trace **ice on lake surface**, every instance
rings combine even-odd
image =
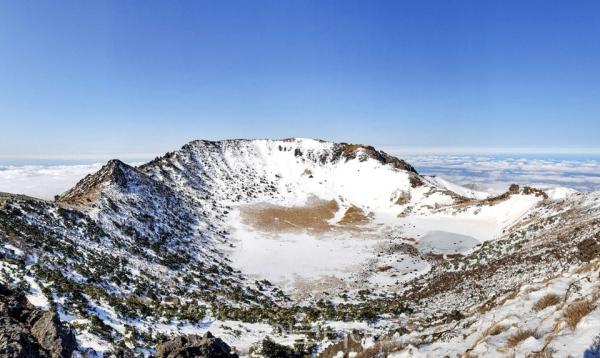
[[[421,252],[437,254],[459,254],[464,253],[477,246],[480,242],[472,236],[465,235],[444,231],[434,230],[426,233],[418,242],[418,247]]]

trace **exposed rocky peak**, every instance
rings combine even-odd
[[[85,205],[91,202],[99,193],[103,186],[110,185],[116,186],[124,190],[128,189],[130,183],[136,184],[143,175],[135,168],[117,159],[108,161],[98,172],[88,175],[78,182],[75,187],[56,198],[59,203],[75,205]]]
[[[109,181],[117,184],[123,187],[127,186],[128,177],[132,174],[130,173],[136,171],[136,169],[132,167],[117,159],[113,159],[108,162],[103,169],[99,172],[99,176],[98,180],[103,181]]]
[[[483,201],[485,203],[495,203],[509,199],[512,195],[532,195],[536,197],[541,198],[545,200],[549,198],[548,194],[542,190],[528,186],[521,186],[516,184],[512,184],[507,191],[503,193],[493,197],[488,198]]]
[[[173,189],[169,183],[156,179],[140,170],[118,160],[111,160],[98,171],[85,177],[72,189],[68,191],[58,198],[57,202],[61,207],[73,208],[91,214],[93,218],[99,221],[104,229],[131,243],[137,243],[141,240],[147,243],[158,242],[165,243],[192,236],[198,221],[197,217],[193,211]]]
[[[399,170],[404,170],[414,174],[419,174],[414,167],[403,160],[388,154],[383,151],[377,151],[374,147],[370,146],[354,144],[341,143],[343,156],[348,160],[350,159],[354,159],[362,155],[364,160],[368,157],[376,160],[383,164],[388,164]]]

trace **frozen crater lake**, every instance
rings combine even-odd
[[[440,254],[463,254],[480,244],[479,240],[471,236],[444,231],[435,230],[427,232],[418,242],[417,246],[420,251],[425,253]]]

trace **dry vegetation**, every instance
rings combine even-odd
[[[338,209],[337,203],[333,200],[329,201],[314,199],[305,206],[292,207],[288,207],[266,204],[247,206],[241,208],[242,221],[258,229],[266,231],[285,231],[308,230],[316,232],[323,232],[328,231],[332,228],[328,221],[334,217],[335,213]]]
[[[470,351],[472,350],[482,342],[491,336],[495,336],[500,334],[508,329],[510,327],[498,323],[494,323],[484,331],[480,337],[475,341],[467,351],[463,357],[463,358],[474,357]]]
[[[370,222],[372,215],[368,215],[361,209],[353,205],[347,209],[344,215],[338,224],[343,225],[364,225]]]
[[[541,351],[532,353],[527,355],[526,358],[553,358],[554,356],[552,349],[546,347]]]
[[[507,346],[511,348],[518,346],[520,343],[530,337],[534,337],[536,336],[536,332],[532,330],[528,329],[526,330],[520,330],[515,333],[509,337],[508,336],[507,342]]]
[[[335,225],[330,224],[329,220],[333,218],[339,207],[335,200],[328,201],[314,198],[305,206],[288,207],[264,203],[260,204],[243,206],[240,211],[243,222],[260,230],[271,232],[307,230],[317,233],[321,233],[337,229],[353,230],[357,230],[356,226],[367,225],[372,219],[373,215],[366,213],[360,208],[352,206],[346,210],[341,220]]]
[[[590,302],[586,300],[579,300],[569,305],[565,311],[564,317],[565,321],[570,329],[574,330],[581,319],[595,309],[595,306]]]
[[[498,335],[506,330],[508,327],[501,324],[496,324],[494,325],[488,329],[487,334],[487,335],[491,336],[495,336]]]
[[[533,305],[533,309],[536,311],[540,311],[550,306],[553,306],[561,302],[561,298],[558,295],[554,294],[547,294],[541,298]]]

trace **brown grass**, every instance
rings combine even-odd
[[[600,268],[600,261],[596,261],[598,260],[594,261],[593,261],[582,264],[576,271],[576,273],[583,273],[587,272],[596,271]]]
[[[288,207],[264,203],[244,206],[240,210],[242,221],[246,224],[250,225],[257,229],[269,232],[301,231],[308,230],[317,233],[321,233],[333,230],[364,230],[358,227],[369,223],[374,215],[367,214],[360,208],[353,206],[347,209],[342,218],[337,224],[333,225],[329,223],[339,209],[337,202],[334,200],[327,201],[316,198],[312,198],[305,206]]]
[[[306,206],[288,207],[266,204],[247,206],[241,208],[242,221],[264,231],[287,231],[308,230],[318,232],[324,232],[330,230],[332,226],[327,222],[334,217],[335,213],[339,208],[335,200],[327,201],[313,198]]]
[[[507,346],[511,348],[518,346],[520,343],[530,337],[534,337],[536,336],[536,332],[532,330],[520,330],[509,337],[508,336],[507,342]]]
[[[553,306],[561,302],[561,298],[558,295],[554,294],[547,294],[541,298],[533,305],[533,309],[536,311],[540,311],[550,306]]]
[[[343,225],[362,225],[366,224],[370,222],[370,218],[362,209],[357,207],[354,205],[347,209],[344,215],[338,224]]]
[[[573,330],[575,329],[580,320],[596,308],[594,304],[586,300],[580,300],[573,303],[566,308],[564,316],[564,319],[568,326]]]
[[[551,348],[547,347],[546,347],[541,351],[533,353],[527,355],[526,358],[552,358],[553,356],[553,352]]]
[[[492,326],[487,330],[487,335],[490,336],[495,336],[505,331],[508,327],[501,324],[496,324]]]
[[[467,351],[465,355],[462,356],[462,358],[472,357],[472,355],[470,355],[470,351],[477,347],[480,343],[486,339],[491,336],[495,336],[505,331],[508,327],[503,325],[499,323],[494,323],[484,331],[480,337],[473,343]]]

